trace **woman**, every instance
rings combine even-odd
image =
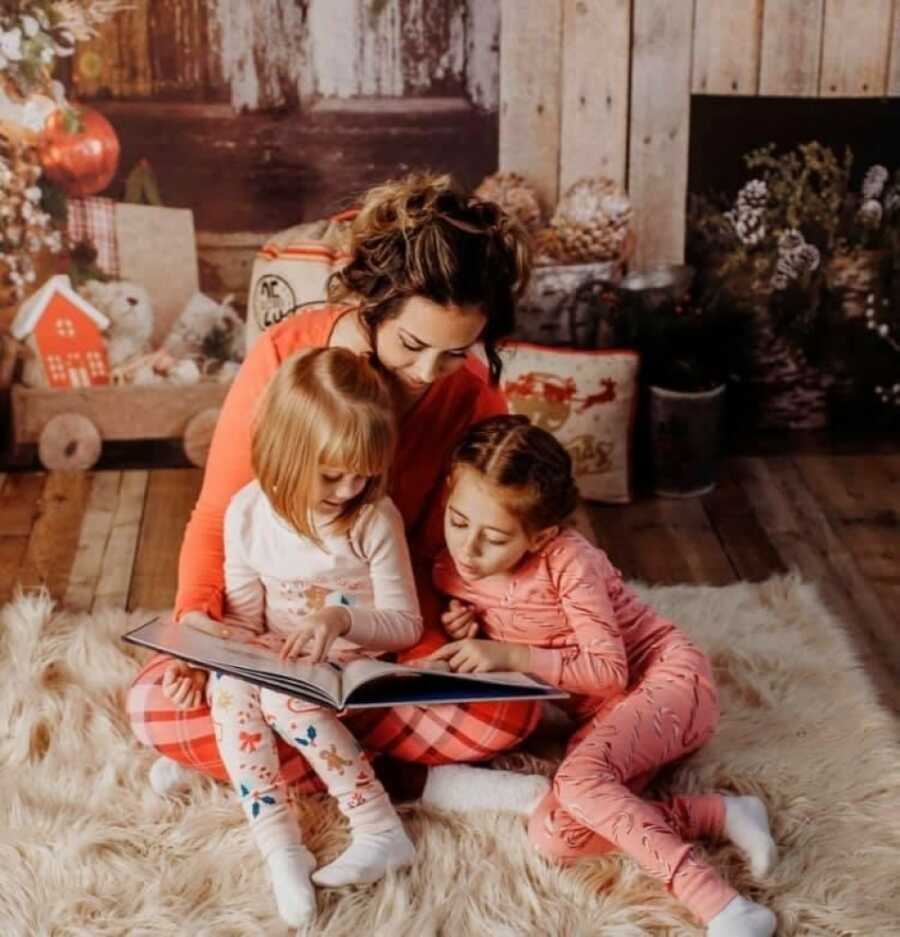
[[[181,622],[198,616],[228,622],[223,595],[223,517],[230,498],[253,478],[250,456],[251,419],[266,386],[281,361],[305,347],[342,347],[373,357],[391,379],[399,424],[398,444],[389,493],[402,514],[412,556],[425,626],[423,641],[401,656],[404,661],[425,656],[445,642],[431,580],[431,564],[443,545],[442,520],[445,480],[452,450],[471,424],[507,409],[497,388],[501,367],[495,344],[513,330],[515,304],[530,274],[530,254],[524,232],[496,206],[455,192],[448,176],[415,175],[371,189],[352,224],[351,260],[329,280],[329,302],[288,319],[261,335],[228,393],[213,439],[201,493],[185,533],[180,558],[175,614]],[[347,717],[351,730],[367,749],[405,761],[432,764],[483,760],[518,743],[532,730],[539,714],[536,705],[526,701],[366,710]],[[190,667],[158,656],[142,670],[129,693],[128,710],[136,736],[176,762],[225,781],[208,709],[193,686]],[[281,751],[284,780],[314,787],[315,780],[302,757],[286,748]],[[178,777],[172,761],[159,760],[154,787],[164,788]],[[480,342],[488,358],[487,370],[471,353]]]

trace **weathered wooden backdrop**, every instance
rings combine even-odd
[[[638,231],[637,262],[680,260],[683,256],[691,94],[747,96],[864,97],[900,95],[900,0],[502,0],[500,165],[521,171],[538,181],[549,204],[577,177],[600,170],[627,186],[635,205]]]
[[[497,167],[520,170],[536,182],[548,206],[581,175],[603,172],[626,185],[637,207],[638,263],[682,258],[692,94],[845,97],[900,95],[900,0],[252,0],[134,0],[133,9],[112,21],[95,41],[82,47],[71,67],[74,96],[96,101],[115,123],[123,140],[123,172],[145,155],[158,171],[167,203],[194,208],[203,258],[215,268],[216,254],[251,250],[267,232],[335,210],[371,183],[416,164],[448,169],[468,184]]]

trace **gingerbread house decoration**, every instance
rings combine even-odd
[[[34,363],[41,383],[54,388],[80,388],[110,383],[110,374],[105,341],[101,333],[109,327],[109,320],[75,291],[67,275],[58,275],[50,278],[47,283],[22,305],[10,328],[11,334],[31,349]]]

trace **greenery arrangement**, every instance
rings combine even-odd
[[[822,281],[823,256],[834,250],[853,157],[848,151],[842,162],[830,149],[812,141],[777,157],[772,144],[749,152],[744,163],[755,176],[742,187],[732,207],[705,197],[692,197],[689,207],[688,230],[688,258],[697,266],[706,282],[727,294],[731,302],[740,305],[764,303],[771,312],[776,331],[787,336],[814,357]]]
[[[893,382],[888,395],[880,375],[868,374],[866,348],[883,357],[884,338],[896,332],[896,312],[887,294],[890,270],[900,270],[900,174],[877,164],[867,170],[857,191],[851,187],[853,156],[848,147],[841,156],[814,140],[779,155],[772,144],[751,151],[744,159],[750,178],[732,201],[720,196],[690,196],[688,218],[687,257],[697,269],[703,295],[713,295],[750,313],[755,326],[756,381],[779,387],[779,393],[794,393],[792,401],[782,400],[787,425],[798,425],[813,405],[824,415],[826,394],[832,386],[869,385],[868,395],[884,403],[893,400]]]

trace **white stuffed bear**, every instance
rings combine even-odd
[[[84,297],[110,320],[110,326],[105,334],[110,367],[114,368],[128,360],[147,351],[154,323],[153,307],[147,290],[137,283],[126,281],[104,282],[90,279],[78,290]]]
[[[245,324],[230,304],[232,296],[228,296],[220,303],[200,292],[193,295],[172,327],[162,346],[165,351],[175,358],[214,358],[224,362],[242,361],[245,341]]]

